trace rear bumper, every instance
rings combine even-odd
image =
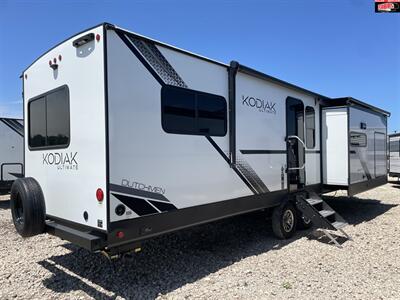
[[[67,225],[63,225],[52,220],[46,221],[45,231],[50,234],[71,242],[90,251],[94,252],[102,250],[106,247],[106,239],[104,234],[98,233],[93,233],[92,231],[88,230],[75,229]]]

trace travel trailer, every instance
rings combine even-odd
[[[0,117],[0,194],[8,193],[14,180],[23,176],[24,169],[23,166],[23,153],[24,141],[23,136],[24,132],[23,125],[23,120],[12,118],[8,118]]]
[[[396,177],[400,178],[400,133],[393,133],[395,134],[390,134],[388,135],[389,159],[389,176]]]
[[[142,240],[187,227],[257,210],[271,210],[273,231],[280,238],[290,238],[298,226],[308,227],[312,224],[329,234],[329,229],[343,231],[346,222],[318,196],[323,192],[343,189],[352,194],[386,183],[385,149],[387,112],[352,98],[332,99],[267,75],[235,62],[224,64],[108,24],[101,24],[68,39],[45,53],[23,72],[25,127],[25,178],[13,183],[11,204],[14,223],[18,232],[25,237],[48,232],[93,251],[104,251],[108,256],[139,248]]]

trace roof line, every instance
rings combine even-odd
[[[22,121],[25,119],[21,118],[17,118],[5,117],[0,117],[0,120],[4,119],[9,120],[13,120]]]
[[[277,78],[261,72],[246,66],[239,64],[238,72],[239,71],[241,71],[246,74],[250,75],[273,82],[279,85],[287,87],[309,94],[325,99],[330,99],[329,97],[313,92],[309,90]]]
[[[387,111],[377,107],[369,104],[360,100],[356,99],[352,97],[342,97],[338,98],[334,98],[331,100],[336,101],[346,101],[346,102],[361,106],[362,107],[367,108],[374,111],[384,115],[389,116],[391,115],[391,113]]]
[[[113,26],[113,30],[119,31],[123,33],[132,35],[141,39],[147,40],[148,41],[153,42],[158,45],[163,46],[170,49],[175,50],[179,52],[187,54],[193,57],[195,57],[203,60],[217,64],[224,67],[228,67],[230,66],[224,63],[193,52],[165,43],[155,39],[150,38],[146,36],[130,31],[117,26]]]
[[[388,134],[388,137],[396,137],[400,136],[400,132],[398,132],[394,133]]]
[[[88,31],[98,27],[103,26],[107,29],[110,29],[134,36],[149,41],[153,42],[156,44],[203,60],[228,68],[230,67],[229,65],[189,51],[179,48],[145,36],[136,33],[119,27],[107,22],[104,22],[97,25],[84,30],[65,39],[51,48],[40,56],[29,65],[22,73],[22,74],[41,58],[57,47],[62,44],[68,40]],[[274,83],[286,87],[291,88],[304,93],[318,97],[322,99],[328,100],[342,100],[347,99],[356,104],[366,107],[383,114],[390,116],[390,112],[384,110],[361,101],[351,97],[341,98],[331,98],[318,93],[313,92],[309,90],[277,78],[251,68],[241,64],[237,63],[239,66],[238,70],[242,72]]]
[[[52,47],[44,53],[38,57],[27,67],[23,70],[21,76],[20,74],[21,78],[25,72],[34,64],[40,59],[54,49],[70,39],[71,39],[85,32],[101,26],[107,26],[114,27],[114,25],[106,22],[104,22],[95,26],[88,28],[77,33],[63,40]]]

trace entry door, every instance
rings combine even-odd
[[[287,138],[286,136],[287,146],[287,179],[289,192],[292,192],[301,189],[305,186],[305,154],[304,131],[304,105],[302,101],[294,98],[288,97],[286,101],[286,130]]]

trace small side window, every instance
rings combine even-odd
[[[366,134],[357,132],[350,132],[350,142],[351,146],[360,147],[366,147],[367,145],[367,138]]]
[[[29,146],[32,149],[62,148],[68,146],[70,139],[70,123],[69,100],[69,92],[67,86],[62,87],[49,92],[37,98],[30,101],[28,107],[28,126],[29,136],[28,140]]]
[[[310,149],[315,148],[315,111],[313,107],[307,106],[305,110],[305,117],[306,137],[306,147]]]
[[[390,153],[400,153],[400,140],[398,141],[390,141],[389,144],[389,149]]]

